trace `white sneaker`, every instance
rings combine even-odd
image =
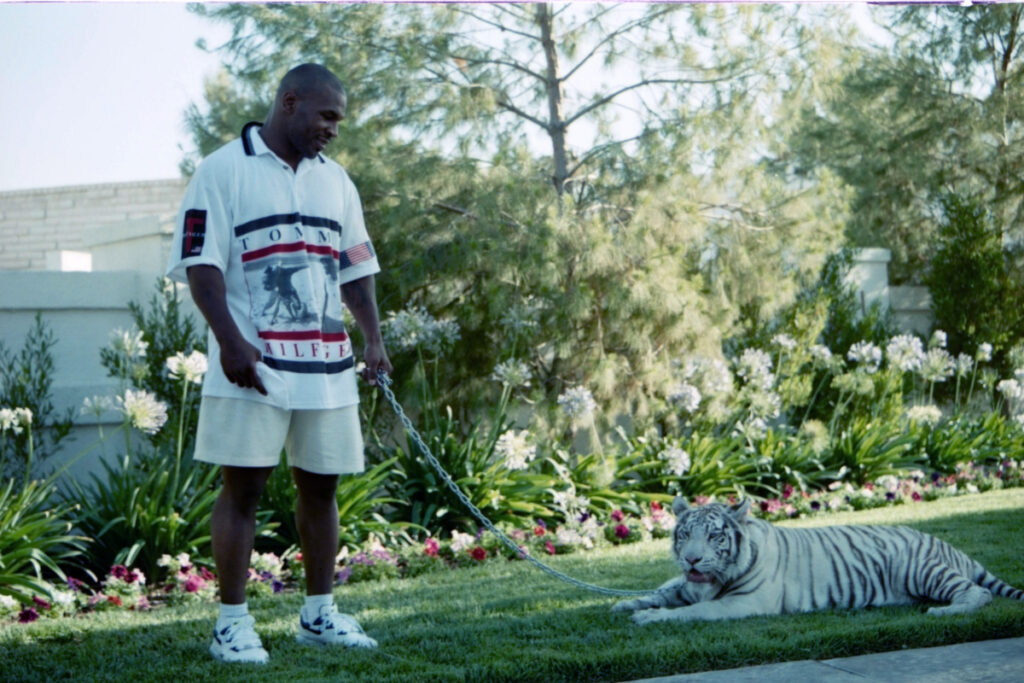
[[[254,629],[254,619],[251,615],[247,615],[226,625],[217,624],[214,629],[214,638],[209,650],[213,658],[226,662],[236,662],[266,664],[269,659],[268,653],[262,646],[260,638]]]
[[[307,621],[307,616],[304,609],[300,613],[300,624],[297,641],[304,644],[333,645],[340,645],[348,647],[369,648],[377,648],[377,642],[365,634],[363,630],[356,620],[350,616],[337,612],[335,605],[331,604],[320,607],[317,617],[311,622]]]

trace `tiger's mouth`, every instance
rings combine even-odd
[[[714,580],[710,575],[702,573],[692,568],[687,574],[687,580],[696,583],[710,583]]]

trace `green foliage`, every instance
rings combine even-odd
[[[206,352],[206,336],[192,317],[183,311],[178,286],[166,279],[158,278],[155,284],[155,290],[146,307],[135,301],[128,302],[130,315],[146,346],[144,355],[128,359],[116,343],[100,350],[100,360],[110,376],[120,379],[122,383],[150,391],[169,407],[169,423],[180,427],[177,431],[170,429],[159,432],[151,439],[158,448],[175,443],[180,450],[189,452],[197,424],[200,395],[198,391],[185,392],[184,401],[181,381],[169,375],[166,360],[178,353]]]
[[[87,539],[72,532],[73,505],[66,503],[54,503],[56,488],[54,477],[42,481],[11,478],[0,490],[0,593],[30,604],[33,596],[50,599],[50,591],[47,579],[54,576],[65,579],[64,569],[84,553]]]
[[[339,519],[339,539],[342,546],[354,551],[373,537],[392,543],[404,537],[407,523],[401,521],[389,522],[380,512],[387,506],[400,501],[382,494],[386,482],[401,475],[392,459],[380,463],[357,475],[342,475],[339,480],[337,495]],[[272,536],[267,535],[257,540],[258,547],[281,551],[301,543],[295,520],[296,491],[290,471],[282,457],[282,462],[269,477],[261,501],[261,509],[267,513],[266,523],[277,532]]]
[[[823,464],[829,469],[828,477],[836,481],[848,481],[858,485],[873,482],[883,475],[893,475],[925,465],[925,460],[913,449],[916,439],[914,435],[905,433],[899,425],[889,422],[875,422],[859,417],[842,429],[823,457]]]
[[[155,578],[164,571],[156,563],[163,554],[175,555],[185,553],[208,564],[211,556],[209,535],[210,517],[216,496],[217,468],[189,460],[178,467],[174,454],[156,452],[146,457],[125,453],[115,467],[101,461],[102,471],[91,474],[91,483],[84,486],[76,480],[67,480],[64,498],[76,506],[75,526],[92,540],[88,555],[89,569],[102,577],[115,564],[138,567],[149,577]],[[269,534],[270,527],[262,519],[256,535]]]
[[[34,456],[37,462],[52,454],[71,429],[75,408],[69,408],[60,415],[53,405],[51,395],[54,373],[53,347],[57,343],[53,333],[43,321],[41,314],[37,313],[21,349],[15,354],[0,342],[0,408],[28,408],[32,414],[33,430],[23,430],[21,434],[6,434],[0,441],[0,476],[21,478],[29,464],[25,459],[29,451],[28,439],[32,437]]]
[[[927,280],[931,290],[936,327],[948,332],[948,350],[954,355],[963,352],[973,355],[975,343],[980,340],[991,343],[998,360],[1015,342],[1024,337],[1024,297],[1021,293],[1021,281],[1011,273],[1002,240],[1002,232],[993,223],[991,214],[976,200],[949,194],[942,199],[944,220],[940,228],[938,243]]]

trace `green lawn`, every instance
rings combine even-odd
[[[1024,636],[1024,603],[999,598],[975,615],[940,618],[926,617],[923,606],[831,612],[725,622],[637,627],[625,615],[608,612],[614,600],[557,583],[523,562],[492,562],[481,567],[427,575],[411,580],[356,584],[337,589],[339,607],[355,614],[382,646],[376,652],[306,649],[293,641],[301,594],[252,601],[251,607],[272,662],[266,667],[232,667],[212,661],[206,652],[216,605],[173,607],[145,613],[104,612],[79,618],[0,626],[0,679],[7,681],[97,680],[194,681],[242,680],[311,681],[615,681],[808,658],[827,658],[1002,637]],[[971,554],[1004,580],[1024,587],[1024,488],[911,505],[827,516],[788,524],[900,523],[937,535]],[[553,558],[552,565],[584,580],[620,588],[652,588],[673,575],[666,540]]]

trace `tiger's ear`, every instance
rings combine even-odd
[[[690,509],[690,508],[684,496],[677,496],[673,501],[672,506],[672,510],[674,514],[678,517],[684,512]]]
[[[751,503],[750,499],[745,499],[731,506],[730,505],[731,516],[738,521],[743,521],[747,514]]]

